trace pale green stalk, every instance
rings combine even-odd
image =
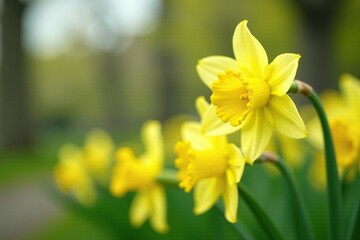
[[[297,93],[301,93],[309,98],[317,113],[322,126],[323,135],[324,139],[324,143],[326,163],[327,183],[328,202],[329,222],[329,227],[330,239],[338,240],[344,238],[343,231],[342,205],[341,192],[341,187],[337,169],[337,165],[335,153],[329,125],[324,109],[321,103],[320,99],[312,87],[307,84],[300,81],[296,80],[289,90],[289,92]]]
[[[264,231],[267,235],[269,239],[275,239],[279,240],[284,239],[282,235],[280,233],[278,229],[268,215],[261,206],[256,199],[251,193],[244,185],[240,184],[238,184],[238,190],[239,194],[244,200],[249,207],[252,212],[260,225]]]
[[[356,223],[359,221],[360,217],[360,189],[357,189],[356,200],[355,205],[352,211],[352,213],[351,215],[347,233],[347,238],[348,240],[355,239],[355,237]]]
[[[300,222],[297,225],[297,229],[300,239],[309,240],[315,239],[314,238],[313,232],[310,226],[310,223],[308,213],[306,209],[303,197],[301,193],[299,185],[298,185],[294,174],[284,161],[277,155],[266,152],[256,161],[257,163],[267,162],[275,165],[280,171],[284,177],[288,186],[294,201],[294,206],[296,213],[296,219]]]
[[[240,239],[244,240],[248,240],[253,239],[253,238],[240,224],[239,219],[235,224],[228,223],[232,225],[234,229],[237,233]],[[219,210],[223,215],[225,211],[223,205],[222,205],[218,202],[216,205]]]
[[[157,181],[161,183],[166,186],[171,187],[178,187],[179,182],[176,175],[177,171],[178,170],[167,168],[165,169],[163,169],[162,173],[157,177]],[[232,224],[237,233],[240,239],[249,239],[247,232],[246,234],[245,232],[240,225],[236,224]],[[216,205],[223,214],[224,210],[223,207],[219,204]]]

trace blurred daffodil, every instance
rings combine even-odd
[[[237,184],[240,180],[244,169],[245,161],[239,149],[233,144],[228,143],[226,136],[207,136],[202,134],[200,122],[185,122],[182,128],[182,140],[175,145],[175,150],[178,156],[175,161],[175,166],[179,169],[178,176],[180,182],[179,186],[187,192],[191,191],[195,186],[194,195],[195,205],[194,210],[195,214],[202,214],[211,208],[217,201],[219,197],[223,198],[225,209],[225,216],[228,221],[234,223],[237,219],[238,197],[237,188]],[[210,106],[203,97],[199,97],[196,103],[200,116],[203,116],[208,110]]]
[[[360,85],[360,81],[347,73],[340,78],[340,93],[333,91],[327,91],[320,95],[328,118],[329,124],[334,144],[338,168],[341,177],[345,171],[351,171],[355,168],[358,172],[358,167],[360,155]],[[309,139],[318,151],[322,151],[323,147],[323,142],[318,118],[312,118],[307,125],[310,132]],[[319,169],[316,171],[324,171],[324,164],[314,163],[314,168]],[[316,154],[317,158],[313,161],[318,162],[323,162],[324,154]],[[325,181],[312,178],[314,182],[325,183]],[[320,177],[324,178],[323,174],[316,176],[316,174],[312,174],[311,176]]]
[[[114,146],[111,138],[105,131],[98,129],[93,130],[87,135],[85,145],[83,149],[85,160],[85,164],[90,173],[95,177],[102,183],[106,182],[107,178],[109,174],[109,169],[111,165],[114,148]]]
[[[325,160],[323,152],[317,150],[314,154],[309,170],[309,176],[311,184],[314,188],[321,191],[325,189],[326,185],[326,169]]]
[[[67,144],[60,148],[59,155],[60,161],[55,167],[54,172],[55,180],[58,186],[63,192],[70,193],[74,194],[78,201],[87,206],[91,205],[95,202],[96,198],[96,193],[91,178],[86,169],[84,165],[84,157],[82,152],[79,148],[71,144]]]
[[[256,38],[252,35],[247,27],[247,21],[243,21],[236,27],[233,38],[233,47],[235,59],[222,56],[211,56],[200,60],[197,66],[198,73],[203,82],[212,90],[211,100],[214,110],[208,111],[216,114],[227,125],[219,124],[214,114],[205,114],[202,123],[202,128],[209,134],[222,134],[241,129],[241,147],[247,162],[251,164],[262,154],[270,139],[274,128],[281,133],[293,138],[304,138],[307,134],[307,130],[291,98],[286,94],[294,80],[300,55],[287,53],[277,56],[269,65],[267,55],[263,47]]]
[[[110,184],[110,190],[113,195],[120,197],[131,191],[137,191],[130,209],[130,221],[134,227],[141,227],[148,218],[152,226],[157,232],[163,233],[167,231],[168,227],[166,219],[166,197],[163,187],[156,182],[156,178],[161,172],[163,167],[164,157],[163,142],[161,132],[161,126],[159,122],[155,121],[148,121],[142,128],[142,138],[145,149],[145,153],[138,157],[134,155],[132,149],[125,147],[119,148],[116,153],[116,163],[113,170],[112,178]]]

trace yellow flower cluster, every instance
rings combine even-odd
[[[179,186],[188,192],[195,186],[195,204],[194,213],[200,214],[206,211],[215,204],[219,196],[223,198],[225,209],[225,217],[230,222],[236,222],[238,200],[237,185],[241,178],[246,162],[252,164],[263,152],[268,145],[274,129],[292,138],[304,138],[307,134],[307,130],[291,98],[286,94],[294,80],[300,56],[296,54],[281,54],[272,63],[268,64],[267,54],[262,46],[247,28],[247,21],[243,21],[236,27],[233,39],[234,59],[222,56],[211,56],[200,60],[197,66],[197,70],[201,79],[212,91],[210,104],[202,97],[198,98],[196,104],[201,119],[200,123],[190,122],[184,124],[181,130],[183,139],[176,144],[176,150],[178,157],[175,162],[179,170],[178,177],[180,181]],[[241,147],[237,148],[234,144],[228,143],[226,135],[237,131],[240,130]]]
[[[242,176],[246,162],[252,164],[261,154],[268,144],[274,129],[291,137],[302,138],[308,134],[291,98],[286,94],[294,79],[300,56],[296,54],[282,54],[269,64],[265,50],[247,28],[247,21],[242,21],[236,28],[233,39],[235,59],[219,56],[213,56],[200,60],[197,68],[200,78],[212,90],[211,103],[207,102],[203,96],[196,99],[196,107],[201,118],[200,122],[188,121],[181,126],[181,140],[176,143],[175,150],[177,156],[174,164],[178,169],[179,186],[189,193],[194,188],[195,205],[194,210],[195,214],[202,214],[212,207],[221,196],[225,207],[225,216],[228,221],[234,223],[237,219],[238,197],[237,186]],[[147,218],[157,232],[165,232],[168,228],[166,221],[166,201],[164,189],[156,180],[162,173],[165,156],[160,123],[156,121],[149,121],[142,127],[142,135],[145,151],[142,155],[136,156],[131,148],[121,146],[115,153],[116,161],[112,169],[112,174],[109,184],[110,192],[119,198],[128,192],[137,191],[130,210],[130,221],[135,226],[141,226]],[[109,178],[109,161],[113,154],[113,146],[107,135],[102,132],[91,133],[83,149],[67,146],[61,151],[60,162],[55,169],[55,177],[61,190],[73,192],[82,203],[93,202],[96,196],[94,188],[93,176],[104,182]],[[226,135],[241,129],[241,148],[228,141]]]
[[[269,64],[266,52],[257,39],[252,35],[247,27],[247,21],[243,21],[236,27],[233,39],[233,47],[235,59],[222,56],[211,56],[200,60],[197,66],[197,70],[202,81],[212,90],[211,101],[211,114],[204,115],[202,122],[203,131],[210,135],[226,134],[241,129],[240,134],[241,147],[247,163],[252,164],[262,153],[268,144],[274,129],[287,136],[294,138],[303,138],[308,134],[305,126],[293,102],[287,93],[294,80],[300,55],[287,53],[279,55]]]
[[[279,144],[288,146],[282,149],[282,154],[296,162],[301,154],[299,149],[293,149],[295,144],[294,139],[304,138],[308,133],[304,123],[294,103],[287,93],[294,82],[300,55],[288,53],[279,55],[270,64],[264,49],[258,40],[252,35],[247,26],[247,21],[243,21],[236,27],[233,37],[233,48],[235,59],[222,56],[211,56],[200,60],[197,66],[197,71],[201,79],[211,90],[210,104],[203,96],[197,98],[195,104],[200,121],[184,121],[180,128],[180,138],[175,145],[176,156],[174,164],[177,169],[177,184],[186,192],[194,191],[194,213],[198,215],[207,212],[221,197],[224,207],[226,220],[232,223],[237,222],[238,200],[238,185],[242,177],[246,163],[251,165],[260,157],[264,150],[275,146],[271,140],[275,131]],[[66,192],[72,192],[81,203],[88,205],[94,203],[96,197],[95,186],[97,181],[106,185],[113,196],[121,197],[130,192],[136,192],[130,208],[130,222],[135,227],[141,227],[147,219],[157,232],[164,233],[168,231],[166,201],[166,193],[160,179],[164,172],[165,153],[163,135],[160,122],[152,120],[145,123],[141,130],[141,137],[144,147],[144,153],[138,155],[129,147],[121,146],[115,151],[111,139],[105,132],[98,130],[90,133],[83,148],[70,145],[66,145],[60,149],[60,161],[55,168],[55,178],[60,189]],[[360,82],[353,77],[346,75],[341,80],[342,95],[331,93],[325,94],[323,98],[330,121],[330,125],[334,140],[340,173],[342,174],[355,165],[359,168],[360,143]],[[308,127],[311,131],[310,140],[318,149],[322,149],[321,137],[317,135],[319,127],[316,119],[308,122]],[[235,132],[240,132],[240,145],[229,142],[227,135]],[[321,176],[316,168],[316,175]],[[115,163],[111,164],[114,155]],[[172,137],[177,134],[167,134]]]
[[[72,144],[66,144],[60,148],[59,155],[59,161],[54,170],[55,179],[58,186],[62,191],[74,194],[79,201],[80,202],[85,205],[93,205],[96,199],[96,194],[94,182],[94,179],[98,180],[101,184],[106,184],[106,178],[108,178],[108,173],[111,165],[113,150],[113,143],[111,138],[106,132],[97,129],[90,132],[87,137],[83,148],[80,148]]]
[[[166,220],[166,201],[165,192],[162,186],[156,182],[156,177],[162,172],[164,157],[163,143],[160,123],[156,121],[149,121],[142,127],[142,138],[146,152],[136,158],[131,148],[121,147],[116,151],[115,156],[116,163],[112,166],[112,161],[114,153],[114,147],[111,139],[109,135],[103,131],[99,130],[95,130],[89,133],[83,148],[79,148],[71,144],[67,144],[62,147],[59,152],[59,162],[55,167],[54,174],[57,185],[64,192],[70,193],[74,194],[78,201],[86,206],[90,206],[94,204],[96,200],[96,184],[109,185],[110,191],[115,197],[121,197],[128,192],[137,191],[130,210],[130,218],[131,224],[135,227],[139,227],[148,219],[155,230],[161,233],[167,232],[168,228]]]

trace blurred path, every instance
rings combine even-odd
[[[18,182],[0,186],[0,239],[9,240],[28,239],[34,231],[38,231],[43,225],[47,226],[48,221],[61,214],[61,209],[54,200],[49,197],[44,190],[44,185],[38,180],[31,179],[27,181]],[[48,181],[48,179],[44,179],[41,181]]]

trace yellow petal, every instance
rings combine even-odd
[[[211,56],[202,59],[199,61],[196,67],[198,73],[202,81],[203,81],[210,89],[213,82],[218,79],[218,74],[223,73],[228,70],[233,70],[238,73],[239,69],[237,62],[233,59],[228,57],[222,56]]]
[[[240,150],[236,145],[232,144],[228,144],[227,147],[227,151],[229,159],[228,163],[229,165],[230,170],[232,171],[235,178],[235,182],[238,183],[242,177],[245,165],[245,160]]]
[[[246,125],[242,128],[241,133],[241,141],[242,151],[247,162],[252,165],[255,160],[262,154],[269,142],[273,131],[273,128],[265,109],[256,109],[252,113],[248,115],[248,120]]]
[[[187,121],[189,122],[185,122],[182,126],[181,132],[183,140],[190,142],[191,142],[192,147],[197,150],[206,149],[212,148],[211,138],[204,136],[201,132],[201,128],[200,123],[191,121]]]
[[[241,125],[237,126],[236,127],[224,122],[217,116],[216,112],[216,108],[215,106],[211,104],[210,106],[204,114],[201,120],[201,124],[202,130],[205,134],[210,136],[225,135],[238,131],[240,129]]]
[[[225,209],[225,217],[229,222],[234,223],[237,221],[238,198],[237,184],[231,184],[225,183],[225,186],[223,194],[223,198]]]
[[[267,55],[263,47],[260,43],[251,33],[247,27],[247,21],[245,20],[238,24],[235,30],[233,37],[233,48],[236,60],[239,64],[242,71],[249,76],[263,78],[265,70],[265,68],[268,64],[268,60]]]
[[[289,137],[294,138],[302,138],[307,136],[308,134],[304,123],[298,112],[296,107],[292,100],[287,94],[280,97],[272,96],[269,105],[269,109],[273,117],[274,121],[274,128],[283,134]]]
[[[167,207],[166,200],[166,195],[164,191],[163,187],[156,185],[151,188],[151,199],[152,211],[151,215],[150,222],[152,226],[156,231],[160,233],[164,233],[168,231],[168,226],[166,218]]]
[[[300,58],[300,54],[293,54],[285,53],[287,54],[282,54],[276,57],[273,61],[269,66],[268,78],[268,82],[271,88],[271,94],[278,96],[284,95],[289,89],[294,80],[298,66],[298,62]]]
[[[130,221],[133,227],[141,227],[145,221],[149,216],[151,211],[151,205],[149,191],[147,190],[141,190],[136,193],[136,194],[134,198],[130,207]]]
[[[214,177],[215,178],[210,178],[199,181],[196,186],[194,192],[194,201],[195,203],[194,212],[197,216],[207,211],[215,204],[221,193],[222,192],[223,184],[219,179]]]
[[[162,164],[164,158],[163,153],[164,151],[163,146],[163,142],[161,130],[161,126],[160,122],[154,120],[150,120],[143,125],[141,135],[142,133],[142,138],[146,152],[150,157],[149,159],[158,161]]]
[[[360,109],[359,105],[360,99],[360,80],[359,80],[352,76],[348,74],[343,74],[340,80],[340,85],[341,91],[344,95],[346,103],[353,109],[351,109],[359,118],[360,114]]]
[[[343,107],[346,103],[343,98],[338,91],[334,90],[327,89],[327,90],[322,91],[320,95],[321,100],[326,112],[328,118],[332,118],[335,116],[344,116],[344,114],[348,109]]]

